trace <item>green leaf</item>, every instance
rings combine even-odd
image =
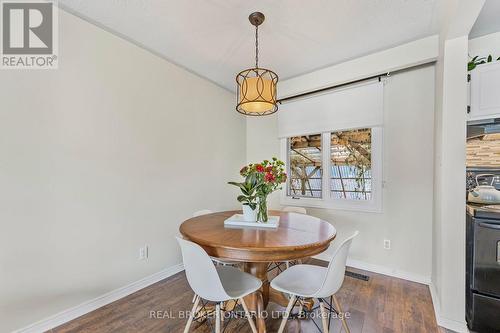
[[[244,183],[230,182],[227,183],[238,187],[239,187],[242,193],[244,194],[248,194],[247,189],[246,191],[245,185]]]
[[[488,55],[487,60],[487,62],[492,62],[492,55]]]
[[[469,62],[468,65],[468,71],[471,71],[476,68],[476,64],[473,62]]]
[[[495,60],[500,61],[500,57],[499,57]]]

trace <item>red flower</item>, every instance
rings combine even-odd
[[[265,176],[265,181],[269,183],[275,181],[275,176],[271,173],[266,173]]]
[[[256,166],[256,171],[261,173],[264,172],[264,168],[263,166],[259,164],[259,165]]]

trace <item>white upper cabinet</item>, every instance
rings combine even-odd
[[[479,65],[472,71],[470,73],[470,111],[468,115],[468,120],[477,120],[491,118],[500,117],[500,61]]]

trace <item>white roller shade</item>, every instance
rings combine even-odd
[[[307,134],[312,134],[330,131],[355,128],[379,126],[383,124],[383,82],[376,82],[360,85],[320,95],[313,95],[309,97],[284,103],[280,108],[278,115],[279,137],[281,138]]]

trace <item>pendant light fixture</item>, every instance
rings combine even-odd
[[[276,73],[268,69],[259,68],[258,59],[258,27],[265,21],[265,16],[260,12],[255,12],[249,15],[249,20],[251,24],[255,26],[255,67],[241,71],[236,77],[237,87],[237,103],[236,110],[244,115],[257,116],[268,115],[274,113],[278,110],[277,100],[277,90],[276,86],[278,81],[278,77]]]

